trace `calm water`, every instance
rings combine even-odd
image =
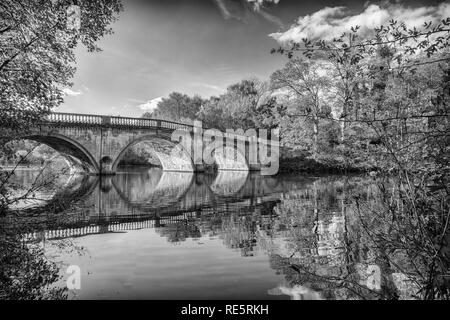
[[[56,187],[41,191],[36,197],[41,200],[20,204],[26,213],[36,213],[31,221],[36,231],[27,235],[28,241],[41,241],[49,257],[60,265],[62,278],[59,285],[64,285],[68,276],[65,272],[69,265],[78,265],[81,269],[81,290],[71,290],[70,298],[93,299],[101,298],[166,299],[343,299],[376,298],[393,288],[401,295],[411,291],[408,285],[399,284],[405,277],[382,262],[374,250],[365,244],[357,217],[346,202],[346,195],[354,188],[370,195],[371,189],[363,177],[283,175],[275,177],[243,172],[220,172],[216,174],[200,174],[163,172],[159,169],[124,167],[116,176],[104,178],[77,176],[59,180]],[[37,174],[32,170],[18,171],[17,178],[22,185],[30,184]]]

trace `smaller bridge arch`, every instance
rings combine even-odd
[[[178,171],[193,172],[195,167],[189,153],[178,144],[176,144],[170,140],[170,136],[153,133],[149,133],[133,140],[123,147],[113,162],[111,169],[115,173],[119,164],[127,150],[140,143],[145,143],[148,148],[149,152],[156,156],[160,163],[164,171]]]

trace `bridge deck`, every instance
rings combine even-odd
[[[175,130],[179,129],[186,130],[190,132],[194,131],[194,125],[159,119],[141,118],[103,115],[70,113],[53,112],[47,116],[46,123],[59,124],[98,126],[141,129],[164,129]],[[279,146],[278,140],[271,140],[260,138],[258,138],[253,141],[265,144],[270,144],[274,146]],[[222,132],[225,136],[236,137],[245,141],[249,140],[251,137],[247,135],[234,134],[225,132]],[[204,130],[211,129],[207,127],[200,127]]]

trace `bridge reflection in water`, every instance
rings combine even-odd
[[[215,175],[197,174],[190,172],[169,172],[156,168],[146,169],[125,167],[115,176],[98,177],[92,176],[71,176],[62,189],[46,197],[51,199],[42,206],[30,207],[22,211],[33,221],[34,230],[28,234],[26,238],[56,238],[131,229],[158,226],[194,216],[227,212],[234,208],[246,208],[250,211],[264,203],[279,201],[280,196],[295,185],[300,186],[305,180],[291,182],[244,171],[222,171]]]

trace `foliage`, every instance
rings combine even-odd
[[[67,297],[66,288],[58,288],[53,285],[59,278],[59,268],[53,263],[47,260],[42,250],[39,246],[26,244],[21,240],[19,236],[13,237],[4,235],[9,235],[14,231],[10,230],[1,230],[0,241],[0,300],[6,299],[21,300],[64,299]]]
[[[101,37],[112,32],[108,25],[115,20],[122,7],[118,0],[108,1],[101,0],[89,1],[79,1],[79,6],[81,13],[81,24],[79,29],[68,26],[67,8],[73,1],[56,1],[44,0],[23,2],[19,1],[7,0],[0,3],[0,48],[0,126],[2,130],[1,138],[6,139],[9,135],[6,130],[23,132],[31,124],[60,104],[63,100],[63,88],[71,85],[70,80],[73,76],[75,71],[75,56],[74,51],[78,43],[84,45],[91,52],[100,50],[95,42]]]
[[[294,100],[295,104],[290,113],[294,115],[301,114],[308,123],[312,124],[312,128],[313,142],[312,147],[313,156],[316,157],[318,152],[319,121],[319,117],[323,117],[328,115],[328,110],[327,105],[330,98],[330,93],[331,81],[327,76],[328,68],[325,64],[317,63],[313,63],[299,59],[293,59],[288,62],[284,68],[275,72],[271,76],[271,83],[274,88],[284,90],[286,94]]]
[[[259,83],[255,80],[244,80],[239,83],[230,85],[225,93],[217,98],[211,98],[200,111],[198,115],[201,120],[209,127],[216,128],[222,130],[229,128],[233,129],[237,129],[241,128],[246,129],[252,127],[254,128],[252,118],[257,108],[264,93],[262,88],[263,84]]]
[[[190,97],[180,93],[174,92],[157,104],[157,108],[153,112],[145,113],[142,117],[165,119],[163,120],[179,121],[187,123],[192,123],[195,119],[203,121],[204,126],[224,130],[228,128],[238,129],[259,128],[273,128],[277,126],[276,115],[283,110],[276,102],[276,98],[270,96],[270,91],[267,83],[260,82],[256,80],[245,80],[229,86],[226,92],[218,97],[210,97],[207,101],[198,96]]]
[[[205,102],[201,97],[197,96],[192,97],[192,98],[187,95],[176,92],[172,92],[167,98],[163,98],[157,105],[156,109],[143,115],[144,118],[156,118],[164,120],[174,121],[181,122],[191,122],[195,117],[197,113]]]

